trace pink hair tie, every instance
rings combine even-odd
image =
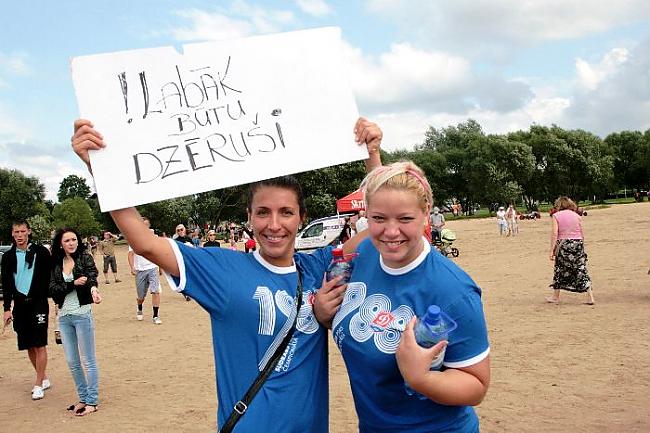
[[[415,177],[421,184],[425,192],[430,192],[430,188],[427,181],[421,176],[418,173],[411,169],[407,169],[406,172],[411,175]]]

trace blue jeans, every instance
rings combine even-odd
[[[59,327],[66,359],[67,363],[76,386],[77,392],[79,397],[79,401],[91,405],[98,405],[98,371],[95,353],[94,324],[92,313],[82,315],[74,315],[70,314],[59,317]],[[83,368],[80,360],[83,355]]]

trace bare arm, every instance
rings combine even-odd
[[[360,117],[357,121],[354,128],[355,140],[358,144],[366,144],[369,156],[369,158],[365,160],[366,172],[368,173],[377,167],[382,165],[380,154],[380,149],[383,133],[377,124],[370,121],[362,117]]]
[[[551,234],[550,254],[549,256],[551,261],[555,261],[555,249],[557,241],[558,235],[558,229],[559,231],[558,224],[556,219],[553,215],[552,218],[552,225],[553,223]]]
[[[109,212],[135,253],[148,259],[173,276],[179,276],[179,270],[173,250],[167,240],[155,236],[146,226],[137,210],[133,207]],[[92,122],[84,119],[79,119],[74,122],[74,134],[72,138],[72,146],[74,151],[86,165],[92,175],[92,169],[89,158],[88,150],[100,150],[106,146],[100,133],[93,128]]]
[[[179,276],[179,268],[172,247],[166,239],[158,237],[150,231],[143,221],[135,207],[110,211],[111,216],[133,250],[134,253],[144,257],[157,265],[165,271],[174,276]]]
[[[430,348],[423,348],[416,343],[413,328],[417,319],[413,318],[402,335],[402,339],[396,353],[398,366],[403,377],[414,390],[426,396],[437,403],[447,405],[478,405],[483,399],[488,389],[490,381],[490,363],[489,356],[476,364],[463,368],[450,368],[441,372],[428,370],[432,361],[446,345],[447,341],[442,341]]]

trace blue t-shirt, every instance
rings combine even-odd
[[[30,267],[26,262],[26,254],[29,247],[25,250],[16,247],[17,272],[14,275],[16,290],[27,297],[30,290],[33,277],[34,267],[35,269],[36,256],[34,255],[32,263]]]
[[[349,284],[342,304],[333,321],[333,337],[343,356],[349,375],[361,432],[478,432],[478,418],[471,406],[446,406],[405,394],[404,380],[398,369],[395,354],[403,331],[413,315],[422,316],[430,304],[436,304],[458,323],[458,328],[449,334],[443,368],[457,368],[471,366],[486,358],[489,352],[489,346],[479,289],[469,276],[451,261],[431,249],[428,242],[424,242],[425,248],[418,258],[404,268],[394,269],[386,267],[374,246],[368,238],[360,244]]]
[[[216,371],[218,406],[218,426],[224,424],[236,402],[240,400],[258,375],[264,359],[271,356],[293,322],[294,304],[298,280],[295,266],[281,268],[266,262],[258,252],[251,254],[216,248],[197,249],[170,240],[178,262],[180,278],[167,276],[171,287],[194,299],[210,314]],[[234,430],[238,433],[281,432],[307,432],[326,433],[328,429],[328,387],[327,330],[318,324],[312,312],[313,296],[321,284],[324,273],[332,258],[331,247],[308,254],[296,254],[293,259],[301,271],[303,286],[303,301],[294,334],[284,354]]]

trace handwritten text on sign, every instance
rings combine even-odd
[[[340,37],[337,28],[321,29],[185,46],[183,56],[170,47],[73,58],[73,78],[82,117],[90,119],[104,136],[107,147],[91,155],[100,204],[105,211],[245,183],[261,179],[338,164],[367,157],[365,151],[353,143],[352,127],[358,116],[355,103],[344,73],[340,53]]]

